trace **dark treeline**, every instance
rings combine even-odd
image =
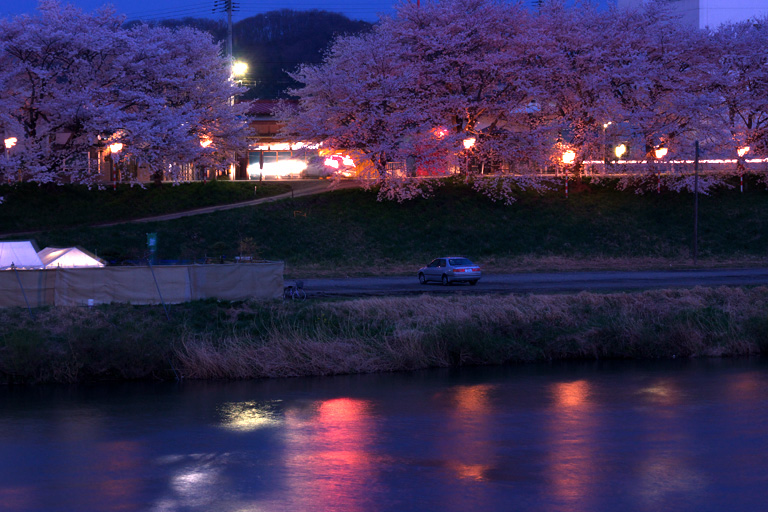
[[[247,81],[250,88],[243,98],[250,99],[272,99],[285,97],[285,90],[299,85],[288,74],[302,63],[321,63],[323,53],[337,36],[357,34],[369,30],[373,26],[369,22],[349,19],[342,14],[318,10],[302,11],[283,9],[253,16],[235,23],[233,27],[233,52],[236,59],[247,62],[249,66]],[[155,24],[172,28],[183,26],[189,26],[211,33],[217,41],[226,42],[227,26],[226,21],[201,18],[184,18],[159,21]]]

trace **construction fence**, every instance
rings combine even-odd
[[[89,306],[106,303],[155,304],[170,304],[210,298],[233,301],[250,299],[265,300],[282,298],[284,262],[253,263],[201,265],[83,268],[62,268],[39,270],[13,270],[0,271],[0,307]]]

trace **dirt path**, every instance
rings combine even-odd
[[[178,212],[135,219],[130,219],[104,223],[95,223],[89,226],[94,227],[106,227],[134,223],[161,222],[180,218],[257,205],[277,201],[288,198],[305,196],[343,189],[360,187],[360,182],[348,180],[338,182],[327,180],[297,180],[286,182],[292,187],[290,192],[268,197],[241,202],[204,207]],[[17,232],[0,234],[0,239],[25,237],[37,234],[47,230],[33,230],[35,231]],[[257,182],[253,183],[257,186]]]
[[[345,181],[337,182],[325,180],[303,180],[289,182],[292,189],[290,192],[268,197],[242,202],[204,207],[191,210],[135,219],[98,224],[97,227],[105,227],[131,223],[161,222],[190,216],[207,214],[215,212],[240,208],[278,201],[283,199],[318,194],[335,190],[358,187],[359,183],[355,181]]]

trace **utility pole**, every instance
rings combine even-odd
[[[231,65],[233,61],[233,35],[232,12],[239,9],[239,4],[238,4],[232,0],[214,0],[213,13],[222,12],[227,12],[227,19],[228,27],[227,36],[227,56]]]
[[[697,264],[698,248],[698,178],[699,156],[699,143],[698,139],[695,143],[694,175],[694,220],[693,243],[693,262],[695,266]]]

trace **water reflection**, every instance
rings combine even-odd
[[[493,463],[495,452],[490,433],[493,409],[491,405],[490,394],[496,386],[484,384],[471,386],[457,386],[451,389],[452,406],[448,414],[447,430],[455,434],[445,440],[443,456],[447,462],[447,467],[459,478],[465,478],[478,481],[484,480]]]
[[[222,419],[222,426],[235,431],[246,432],[266,427],[274,427],[280,425],[283,420],[276,413],[274,409],[275,402],[265,403],[250,402],[226,403],[220,408]]]
[[[221,476],[227,464],[227,455],[205,454],[192,454],[187,456],[169,458],[165,460],[170,463],[167,468],[171,474],[171,478],[167,491],[161,498],[157,500],[152,508],[157,511],[170,511],[195,509],[206,510],[212,510],[226,504],[221,503],[221,491],[227,488],[229,483]]]
[[[547,426],[549,451],[549,474],[547,479],[551,484],[550,492],[557,501],[567,506],[569,510],[591,510],[593,505],[590,501],[591,491],[589,487],[596,481],[596,473],[597,459],[595,451],[600,444],[595,441],[598,434],[598,417],[594,412],[594,405],[590,399],[590,384],[584,380],[556,383],[551,386],[550,392],[553,398]]]
[[[762,360],[681,363],[535,366],[241,383],[187,383],[175,385],[0,390],[0,510],[17,511],[296,511],[449,511],[483,510],[652,512],[663,510],[707,512],[725,510],[762,511],[768,473],[763,456],[768,447],[768,371]]]
[[[290,505],[286,510],[329,510],[364,511],[373,509],[369,496],[376,484],[376,461],[371,449],[377,437],[370,401],[350,398],[337,398],[311,404],[307,407],[289,408],[285,414],[284,457],[288,472],[287,486]]]

